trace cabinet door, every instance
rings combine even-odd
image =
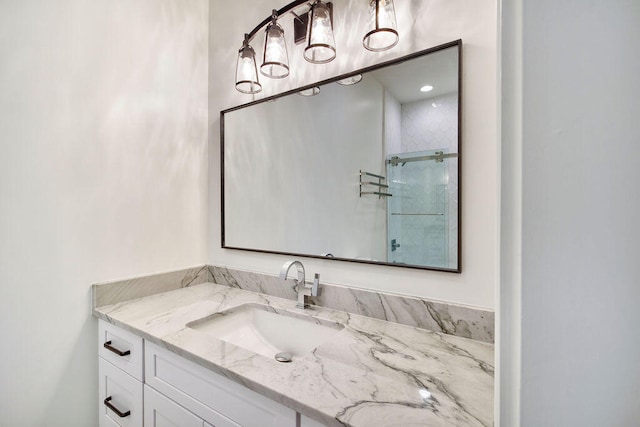
[[[99,358],[99,423],[101,427],[111,427],[115,426],[126,427],[142,427],[143,415],[143,384],[102,358]]]
[[[176,403],[170,400],[150,387],[146,385],[144,387],[144,427],[203,427],[204,421]]]

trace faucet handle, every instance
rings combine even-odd
[[[319,281],[319,277],[320,277],[319,273],[315,273],[313,282],[311,290],[311,296],[320,296],[321,294],[321,289]]]

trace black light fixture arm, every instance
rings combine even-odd
[[[277,10],[277,16],[280,16],[286,13],[299,6],[309,2],[309,0],[296,0]],[[250,42],[260,30],[270,22],[272,21],[273,14],[271,14],[260,23],[249,33],[248,32],[247,41]]]

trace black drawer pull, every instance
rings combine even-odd
[[[106,406],[114,412],[120,417],[123,418],[128,416],[132,413],[130,411],[122,412],[119,410],[112,404],[109,402],[112,400],[112,396],[108,396],[104,401],[104,405]]]
[[[108,341],[103,344],[104,348],[105,348],[111,351],[119,356],[125,356],[130,354],[130,350],[127,350],[123,352],[111,346],[111,341]]]

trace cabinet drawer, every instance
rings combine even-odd
[[[143,381],[143,339],[129,332],[102,320],[99,320],[99,356],[126,372],[140,381]]]
[[[99,425],[102,427],[108,426],[137,427],[142,427],[143,417],[143,384],[139,381],[127,374],[104,359],[100,357],[99,362]]]
[[[206,421],[217,427],[296,427],[296,412],[211,371],[157,346],[145,341],[145,373],[146,383]]]
[[[174,402],[159,393],[145,384],[144,389],[144,427],[203,427],[204,421]]]

